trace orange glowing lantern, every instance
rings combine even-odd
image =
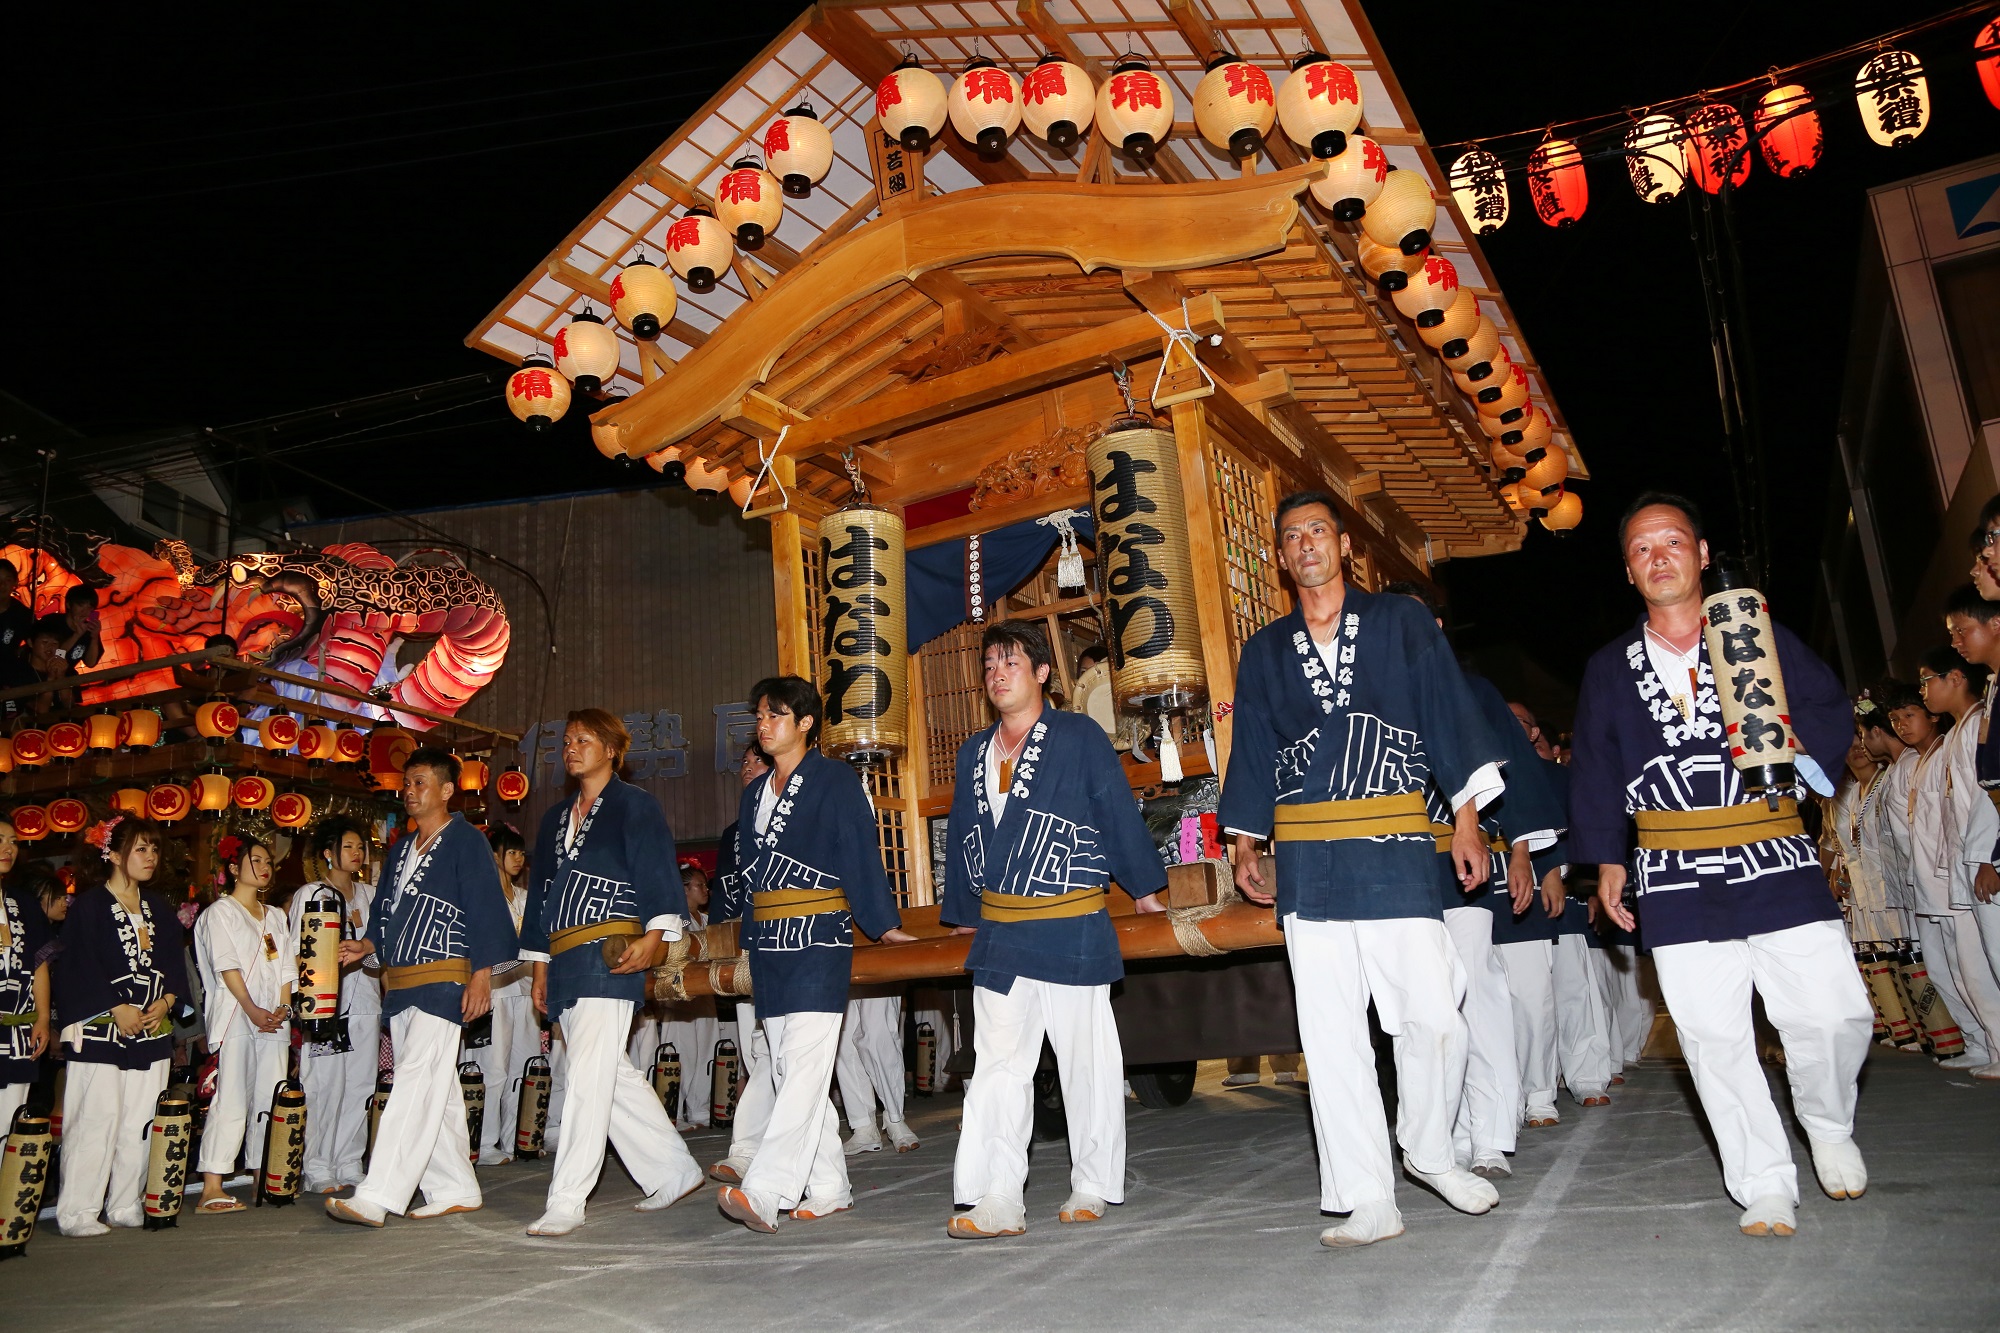
[[[298,753],[302,758],[315,763],[326,762],[334,760],[337,732],[323,721],[316,721],[311,725],[302,729],[297,742]]]
[[[15,764],[12,739],[4,736],[0,736],[0,776],[13,771]]]
[[[192,782],[189,789],[196,807],[205,812],[217,812],[227,808],[231,802],[232,786],[229,778],[218,771],[198,775]]]
[[[1517,513],[1525,514],[1527,506],[1521,495],[1521,487],[1516,483],[1511,483],[1500,486],[1500,494],[1503,501],[1512,510]]]
[[[1475,148],[1462,155],[1449,170],[1447,182],[1460,213],[1477,235],[1487,235],[1504,227],[1510,212],[1510,201],[1503,165],[1498,157],[1489,151]]]
[[[1549,447],[1553,436],[1552,423],[1546,411],[1537,409],[1522,422],[1522,438],[1515,448],[1525,456],[1532,455],[1536,450]]]
[[[494,790],[499,799],[511,806],[517,806],[526,799],[530,789],[529,776],[516,765],[511,765],[494,779]]]
[[[83,726],[73,721],[60,721],[50,725],[47,729],[48,748],[51,755],[63,761],[71,761],[83,755],[87,747],[87,734]]]
[[[1055,53],[1043,56],[1022,84],[1023,124],[1030,133],[1045,139],[1058,150],[1068,150],[1092,126],[1096,92],[1087,72]]]
[[[1256,156],[1277,118],[1276,95],[1267,72],[1230,52],[1218,52],[1206,63],[1206,72],[1193,93],[1193,112],[1197,130],[1207,142],[1240,160]]]
[[[1348,137],[1344,150],[1328,161],[1327,174],[1310,182],[1312,196],[1338,221],[1351,222],[1363,217],[1367,209],[1380,195],[1390,172],[1386,156],[1374,140],[1358,135]]]
[[[1538,146],[1528,159],[1528,179],[1530,195],[1538,216],[1546,225],[1565,228],[1580,220],[1588,207],[1588,182],[1581,153],[1574,141],[1551,138]]]
[[[303,828],[311,820],[314,807],[310,798],[298,792],[286,792],[275,797],[270,806],[273,822],[279,827],[289,829]]]
[[[1493,358],[1501,353],[1498,331],[1489,318],[1481,314],[1473,333],[1468,337],[1466,348],[1457,356],[1444,356],[1448,368],[1475,383],[1484,380],[1493,373]]]
[[[247,810],[262,810],[270,807],[276,795],[275,785],[267,778],[257,775],[246,775],[236,779],[231,788],[231,798],[237,807]]]
[[[46,808],[49,831],[60,834],[72,834],[82,830],[90,820],[90,813],[85,803],[73,797],[62,797],[50,802]]]
[[[116,739],[117,744],[134,750],[152,748],[159,742],[161,731],[161,717],[159,713],[149,709],[134,709],[121,714],[119,718]]]
[[[727,470],[704,459],[696,458],[685,464],[684,480],[689,489],[700,495],[712,497],[723,493],[728,487],[730,480]]]
[[[176,783],[169,783],[156,786],[146,791],[145,812],[153,820],[171,823],[185,817],[193,806],[193,797],[189,788]]]
[[[1580,524],[1583,513],[1583,504],[1581,498],[1573,492],[1561,491],[1539,516],[1540,521],[1545,528],[1551,531],[1560,532],[1573,529]]]
[[[112,799],[112,808],[139,817],[145,817],[148,812],[148,790],[138,788],[123,788],[116,791]]]
[[[1421,253],[1417,255],[1406,255],[1394,246],[1381,246],[1363,234],[1357,242],[1357,258],[1364,272],[1376,281],[1383,294],[1394,294],[1407,286],[1412,275],[1422,271],[1426,256]]]
[[[266,749],[282,751],[290,749],[299,742],[303,730],[295,716],[284,713],[275,713],[259,721],[257,727],[260,745]]]
[[[1908,51],[1880,51],[1858,70],[1855,81],[1856,100],[1866,132],[1876,144],[1886,147],[1901,147],[1915,141],[1927,127],[1930,113],[1928,86],[1921,61]]]
[[[814,107],[808,102],[792,107],[767,125],[762,144],[765,160],[771,173],[780,178],[783,192],[787,197],[802,199],[809,197],[813,185],[823,179],[829,170],[834,156],[834,146],[830,133],[817,117]]]
[[[1361,219],[1364,232],[1380,246],[1399,248],[1405,255],[1418,255],[1429,245],[1430,229],[1435,224],[1436,206],[1429,184],[1420,171],[1390,169],[1376,199],[1369,204]]]
[[[1545,517],[1561,499],[1565,489],[1560,485],[1552,486],[1540,491],[1528,486],[1523,481],[1519,492],[1527,505],[1529,514],[1537,519]]]
[[[1747,130],[1741,116],[1734,107],[1721,103],[1705,103],[1694,110],[1687,120],[1689,177],[1707,193],[1718,194],[1726,183],[1731,188],[1740,188],[1748,179],[1751,169]]]
[[[1098,91],[1095,119],[1100,131],[1125,152],[1143,162],[1150,159],[1159,145],[1171,135],[1176,105],[1173,87],[1155,73],[1144,59],[1129,54],[1118,61],[1111,76]]]
[[[1466,340],[1476,328],[1480,315],[1477,298],[1467,289],[1460,287],[1437,323],[1419,329],[1419,338],[1446,358],[1464,351]]]
[[[478,758],[464,758],[461,763],[460,775],[458,784],[461,791],[469,793],[478,793],[484,790],[489,779],[489,767],[486,761]]]
[[[358,764],[368,757],[368,736],[350,725],[343,724],[336,731],[332,758],[334,762]]]
[[[708,207],[694,206],[668,228],[665,239],[669,264],[694,293],[701,294],[714,290],[720,273],[728,267],[732,258],[732,244],[729,231]]]
[[[406,730],[389,722],[375,727],[365,736],[368,768],[378,787],[383,790],[395,790],[401,786],[404,767],[409,755],[417,748],[415,738]]]
[[[1504,348],[1500,348],[1488,364],[1489,372],[1483,379],[1475,380],[1468,375],[1455,370],[1451,372],[1458,388],[1483,411],[1500,397],[1511,370],[1513,363]]]
[[[1533,489],[1544,489],[1549,486],[1562,484],[1568,477],[1569,469],[1567,452],[1559,448],[1545,446],[1539,449],[1529,451],[1522,456],[1527,465],[1523,483]]]
[[[196,712],[196,729],[201,736],[213,740],[224,739],[235,735],[240,725],[240,716],[235,706],[227,701],[215,700],[200,706]]]
[[[1315,158],[1330,159],[1342,155],[1348,137],[1360,122],[1363,112],[1363,97],[1353,71],[1320,51],[1305,51],[1293,61],[1292,70],[1277,92],[1276,115],[1287,137],[1300,146],[1309,148]]]
[[[1443,256],[1428,253],[1422,269],[1412,274],[1405,288],[1393,294],[1393,302],[1398,311],[1415,323],[1419,329],[1427,329],[1442,323],[1447,308],[1455,301],[1459,288],[1455,266]]]
[[[716,185],[716,217],[722,225],[733,233],[737,244],[746,251],[760,251],[767,236],[777,228],[783,213],[782,190],[776,178],[755,159],[746,157],[737,160]]]
[[[48,734],[41,729],[29,728],[17,732],[12,739],[13,760],[20,766],[34,767],[47,764],[51,758]]]
[[[998,160],[1005,152],[1008,138],[1023,122],[1023,105],[1020,86],[1012,74],[984,56],[970,59],[947,93],[948,118],[961,137],[973,142],[981,159]]]
[[[85,722],[87,748],[94,751],[111,751],[116,749],[118,743],[119,721],[117,716],[107,711],[91,715]]]
[[[572,397],[571,385],[555,370],[552,361],[539,354],[528,356],[508,379],[506,391],[507,404],[511,413],[532,431],[544,431],[566,413]]]
[[[613,280],[609,293],[615,318],[640,341],[654,341],[675,316],[678,299],[672,280],[663,270],[643,257],[633,257]]]
[[[29,804],[16,807],[4,817],[13,825],[18,840],[26,842],[38,841],[46,837],[50,831],[47,811],[43,806]]]
[[[2000,16],[1996,16],[1976,35],[1974,51],[1976,67],[1982,88],[1991,105],[2000,110]]]
[[[1817,166],[1822,153],[1824,138],[1820,117],[1813,107],[1812,95],[1801,85],[1790,84],[1772,88],[1761,97],[1753,114],[1752,124],[1758,138],[1760,152],[1767,167],[1782,180],[1802,176]]]
[[[587,307],[556,334],[553,345],[556,370],[580,393],[595,393],[617,372],[620,356],[618,337]]]
[[[878,84],[875,97],[876,113],[883,132],[897,139],[908,152],[927,153],[933,139],[943,128],[947,120],[946,90],[941,80],[925,68],[914,55],[909,55]]]

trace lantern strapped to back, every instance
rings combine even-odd
[[[1308,50],[1294,59],[1291,72],[1278,90],[1276,101],[1277,118],[1287,137],[1300,146],[1309,147],[1314,158],[1329,159],[1342,155],[1347,139],[1359,123],[1363,113],[1362,93],[1352,70],[1321,52]]]
[[[1812,95],[1801,85],[1790,84],[1772,88],[1761,97],[1753,114],[1752,124],[1757,136],[1760,152],[1768,168],[1782,179],[1804,176],[1819,163],[1823,146],[1823,131],[1819,115],[1813,108]]]
[[[1907,51],[1881,51],[1862,66],[1855,78],[1855,94],[1863,125],[1871,140],[1881,146],[1898,147],[1912,143],[1927,127],[1930,111],[1928,85],[1920,59]]]
[[[1255,156],[1276,120],[1276,97],[1267,72],[1231,53],[1219,52],[1212,55],[1193,95],[1195,125],[1205,140],[1239,160]]]
[[[1104,583],[1114,695],[1120,708],[1135,707],[1145,711],[1190,709],[1207,699],[1186,511],[1175,436],[1143,417],[1129,417],[1115,422],[1086,449],[1099,542],[1099,566]]]
[[[729,232],[706,206],[693,206],[667,229],[665,241],[670,266],[687,284],[690,291],[699,294],[713,290],[721,271],[728,267],[732,257],[732,244]]]
[[[1396,309],[1415,323],[1420,330],[1436,326],[1443,321],[1446,308],[1453,304],[1459,291],[1459,284],[1454,264],[1443,256],[1427,253],[1422,269],[1412,274],[1406,286],[1392,297]]]
[[[1428,247],[1431,228],[1435,222],[1436,206],[1428,183],[1420,171],[1391,168],[1376,199],[1369,204],[1361,219],[1363,231],[1379,245],[1397,247],[1406,255],[1416,255]]]
[[[613,280],[609,292],[615,317],[640,341],[653,341],[674,317],[678,300],[672,281],[663,270],[640,255],[630,260]]]
[[[783,210],[780,188],[775,178],[754,158],[737,159],[718,183],[716,190],[716,215],[719,221],[734,234],[737,244],[747,252],[761,249],[768,234],[778,226]]]
[[[1087,72],[1057,54],[1045,54],[1027,76],[1021,88],[1023,123],[1030,133],[1045,139],[1058,150],[1066,150],[1075,144],[1092,125],[1096,94]]]
[[[1381,193],[1388,176],[1388,162],[1380,146],[1372,139],[1358,135],[1347,138],[1344,150],[1329,161],[1326,176],[1312,180],[1309,187],[1314,198],[1324,206],[1335,220],[1346,222],[1358,220]]]
[[[877,117],[883,132],[897,139],[908,152],[921,153],[929,151],[932,138],[941,131],[947,120],[946,89],[936,75],[923,68],[916,55],[909,55],[878,84],[875,101]]]
[[[1572,140],[1550,139],[1538,146],[1528,159],[1528,179],[1531,197],[1538,216],[1545,224],[1556,227],[1571,226],[1582,217],[1588,206],[1588,183],[1581,152]]]
[[[508,380],[506,394],[509,410],[533,432],[545,430],[564,415],[573,395],[568,381],[556,372],[551,361],[538,353],[526,358]]]
[[[1976,37],[1974,50],[1976,67],[1982,88],[1991,105],[2000,110],[2000,15],[1996,17],[1982,28]]]
[[[1111,76],[1098,91],[1095,119],[1100,130],[1125,152],[1142,161],[1150,160],[1159,145],[1171,135],[1176,102],[1172,86],[1151,70],[1146,60],[1129,54],[1118,61]]]
[[[1677,197],[1684,187],[1688,172],[1687,132],[1677,121],[1666,115],[1649,115],[1638,121],[1624,138],[1628,174],[1636,194],[1647,203],[1667,202]]]
[[[553,343],[555,367],[581,393],[595,393],[616,373],[619,363],[619,343],[616,336],[588,306],[575,316],[567,326],[558,332]]]
[[[1748,793],[1765,796],[1773,810],[1793,786],[1796,743],[1790,723],[1791,714],[1779,661],[1778,642],[1767,601],[1741,571],[1718,560],[1703,574],[1703,619],[1708,656],[1731,759]]]
[[[1712,102],[1697,107],[1687,120],[1689,175],[1700,188],[1711,194],[1719,193],[1725,183],[1734,189],[1746,182],[1752,170],[1747,131],[1741,116],[1733,106]]]
[[[780,178],[783,192],[788,197],[802,199],[809,197],[812,186],[824,178],[830,168],[835,153],[831,136],[809,101],[789,109],[767,126],[762,146],[765,160],[770,171]]]
[[[1510,204],[1503,166],[1499,158],[1487,150],[1475,148],[1462,155],[1453,165],[1448,174],[1448,183],[1459,211],[1476,235],[1487,235],[1503,227],[1509,216]]]
[[[907,614],[903,521],[891,511],[861,502],[837,510],[820,521],[820,536],[824,589],[823,635],[826,730],[821,747],[829,756],[867,763],[901,755],[907,747]]]
[[[947,93],[947,115],[956,132],[974,144],[981,159],[997,160],[1004,155],[1009,136],[1022,124],[1023,110],[1020,86],[1012,74],[984,56],[970,59]]]

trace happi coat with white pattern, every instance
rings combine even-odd
[[[518,957],[517,935],[487,838],[455,812],[405,880],[402,871],[423,837],[412,827],[389,851],[366,933],[384,969],[463,959],[474,973]],[[413,1007],[456,1025],[462,1021],[463,987],[454,981],[387,990],[384,1005],[384,1020]]]

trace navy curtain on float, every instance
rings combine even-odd
[[[966,562],[967,540],[962,538],[910,550],[906,553],[906,593],[908,604],[908,649],[913,653],[933,639],[968,620]],[[982,582],[988,606],[1027,581],[1041,567],[1060,540],[1059,529],[1030,519],[980,535]],[[1094,522],[1085,514],[1072,517],[1071,525],[1082,545],[1094,544]]]

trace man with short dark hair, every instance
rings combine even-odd
[[[380,1228],[387,1213],[403,1213],[420,1184],[426,1201],[408,1214],[417,1219],[478,1210],[484,1201],[470,1161],[471,1147],[457,1067],[462,1025],[489,1012],[491,968],[518,955],[516,933],[486,837],[448,806],[458,784],[459,760],[445,749],[424,745],[405,760],[402,793],[411,826],[390,850],[363,939],[342,941],[339,958],[344,967],[372,956],[379,958],[396,1065],[391,1094],[382,1111],[367,1174],[351,1199],[328,1198],[325,1211],[338,1221]]]
[[[1485,1213],[1499,1200],[1494,1187],[1454,1159],[1453,1128],[1465,1058],[1466,1028],[1458,1010],[1467,982],[1440,909],[1438,842],[1424,793],[1435,782],[1451,814],[1451,870],[1461,890],[1475,890],[1489,875],[1489,848],[1478,824],[1480,808],[1502,794],[1500,743],[1491,736],[1435,619],[1408,597],[1371,594],[1344,584],[1340,567],[1351,548],[1333,499],[1309,491],[1287,497],[1276,507],[1277,562],[1298,589],[1294,611],[1255,633],[1243,648],[1236,688],[1233,743],[1218,819],[1234,837],[1235,885],[1253,903],[1275,901],[1258,867],[1258,842],[1275,835],[1278,876],[1274,894],[1292,969],[1319,1149],[1322,1210],[1350,1214],[1319,1238],[1329,1248],[1363,1245],[1401,1235],[1387,1125],[1368,1037],[1369,1001],[1396,1047],[1399,1140],[1406,1171],[1465,1213]]]
[[[1124,1065],[1108,992],[1125,972],[1108,909],[1108,882],[1115,879],[1143,913],[1164,910],[1157,896],[1167,876],[1114,749],[1090,719],[1050,708],[1044,696],[1053,661],[1042,629],[1022,621],[990,624],[982,637],[985,694],[999,715],[994,725],[971,735],[957,753],[942,922],[975,934],[965,966],[973,978],[975,1073],[967,1092],[954,1176],[954,1199],[970,1210],[950,1217],[946,1232],[955,1238],[982,1239],[1023,1234],[1034,1077],[1045,1036],[1054,1050],[1068,1120],[1071,1193],[1057,1214],[1061,1223],[1093,1223],[1125,1197]]]
[[[1851,711],[1839,679],[1782,625],[1746,626],[1726,665],[1711,664],[1705,640],[1702,577],[1710,556],[1695,505],[1679,496],[1651,491],[1639,497],[1618,526],[1626,573],[1647,606],[1637,625],[1590,658],[1579,695],[1572,766],[1570,848],[1577,862],[1599,865],[1599,905],[1622,928],[1636,923],[1625,901],[1632,824],[1638,827],[1635,883],[1645,939],[1721,1157],[1726,1187],[1744,1209],[1738,1225],[1745,1234],[1790,1236],[1796,1228],[1797,1170],[1758,1056],[1752,1020],[1753,990],[1784,1039],[1795,1110],[1807,1132],[1822,1189],[1836,1200],[1859,1197],[1868,1180],[1853,1134],[1857,1075],[1871,1043],[1872,1011],[1810,836],[1796,813],[1807,783],[1826,796],[1851,736]],[[1747,791],[1725,735],[1719,686],[1741,697],[1781,673],[1798,744],[1797,783],[1771,808],[1763,794]]]
[[[98,610],[98,597],[95,589],[79,583],[66,591],[63,617],[67,630],[61,650],[63,656],[76,671],[96,668],[104,653]]]

